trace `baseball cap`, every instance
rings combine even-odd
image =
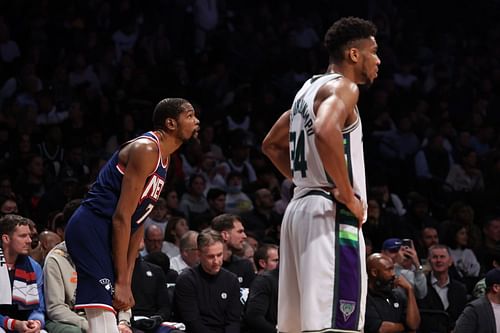
[[[399,250],[400,246],[401,248],[402,243],[401,239],[397,238],[389,238],[384,241],[382,245],[382,250]]]
[[[500,268],[494,268],[487,272],[487,273],[485,277],[485,281],[486,287],[490,287],[494,284],[500,284]]]

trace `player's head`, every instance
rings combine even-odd
[[[390,257],[380,253],[372,253],[367,259],[367,268],[369,284],[369,289],[388,293],[394,288],[393,284],[396,276],[394,268],[394,264]]]
[[[330,62],[336,64],[346,63],[354,66],[354,71],[356,83],[372,83],[376,77],[380,60],[377,55],[377,44],[375,40],[375,36],[377,31],[376,26],[370,21],[355,17],[344,17],[335,22],[328,30],[324,39],[324,44],[329,54]]]
[[[243,243],[246,239],[246,236],[241,218],[237,215],[225,213],[217,216],[212,219],[211,225],[212,229],[213,229],[220,233],[225,243],[229,249],[234,250],[241,251],[243,248]]]
[[[17,255],[21,254],[24,255],[28,255],[32,241],[31,240],[30,229],[29,224],[30,220],[19,215],[11,214],[7,214],[0,219],[0,227],[1,247],[6,252]]]
[[[254,261],[256,268],[260,271],[268,271],[273,270],[277,268],[279,263],[279,249],[277,245],[271,244],[262,244],[254,254]]]
[[[219,232],[211,229],[205,229],[201,232],[200,232],[197,238],[197,245],[199,253],[200,264],[204,271],[209,274],[213,275],[217,274],[220,270],[222,266],[223,262],[223,240]]]
[[[171,133],[183,142],[187,141],[198,136],[199,126],[199,121],[196,116],[194,108],[187,100],[180,98],[166,98],[159,102],[156,106],[153,113],[153,130],[162,130]]]

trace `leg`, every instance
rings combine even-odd
[[[293,201],[285,213],[281,227],[280,244],[280,261],[279,266],[280,272],[279,277],[278,300],[278,327],[280,332],[288,332],[286,333],[300,332],[301,319],[300,302],[300,287],[298,279],[298,270],[295,244],[292,235],[292,222],[294,207]]]
[[[290,287],[298,290],[299,296],[296,305],[288,298],[289,289],[283,289],[284,298],[279,305],[278,319],[280,332],[297,332],[304,331],[311,332],[358,331],[362,328],[365,303],[366,289],[364,261],[364,243],[356,222],[351,221],[341,216],[336,220],[336,205],[331,199],[316,195],[311,195],[291,202],[290,207],[285,215],[287,219],[283,226],[282,241],[285,237],[285,257],[281,256],[280,261],[285,265],[294,265],[296,277],[295,286]],[[287,317],[293,324],[288,326],[285,322],[280,320],[279,315],[291,305],[295,310],[296,319]],[[291,263],[289,249],[293,245],[293,260]],[[282,286],[281,281],[282,273],[280,270],[280,291]],[[284,302],[293,303],[287,305],[283,305]],[[298,325],[295,320],[300,320]]]
[[[85,311],[89,324],[89,329],[87,333],[118,333],[117,320],[113,312],[101,309],[90,308],[86,308]]]
[[[45,327],[49,332],[54,333],[83,333],[82,329],[77,326],[64,323],[47,320],[46,323]]]
[[[111,222],[95,215],[83,206],[80,206],[70,220],[66,229],[66,242],[69,253],[75,265],[78,277],[77,282],[75,309],[79,310],[88,307],[106,309],[109,311],[114,311],[112,304],[112,296],[114,284],[114,275],[113,264],[111,256]]]

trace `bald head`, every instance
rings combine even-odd
[[[43,265],[46,256],[50,250],[63,240],[59,235],[54,232],[50,231],[42,231],[38,236],[39,241],[38,242],[38,246],[33,249],[30,253],[30,256],[37,261],[41,265]]]
[[[160,252],[163,244],[163,240],[164,236],[162,231],[157,225],[151,224],[146,228],[145,233],[144,241],[146,249],[148,253]]]
[[[367,259],[367,270],[369,279],[374,279],[378,277],[383,271],[389,271],[394,269],[394,265],[391,258],[385,254],[377,253],[372,253]]]
[[[45,253],[47,253],[54,247],[59,243],[62,242],[62,238],[56,233],[51,231],[43,231],[43,232],[39,234],[39,240],[43,249],[44,249]]]

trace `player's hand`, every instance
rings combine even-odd
[[[332,189],[332,193],[337,201],[338,201],[345,205],[354,216],[355,216],[359,223],[360,228],[365,218],[365,208],[361,200],[359,199],[355,196],[349,200],[348,201],[341,196],[340,191],[336,188]]]
[[[125,324],[121,323],[118,324],[118,329],[119,333],[132,333],[132,331],[130,327]]]
[[[130,285],[115,283],[115,290],[113,298],[113,307],[117,310],[127,310],[133,307],[135,303],[132,293]]]

